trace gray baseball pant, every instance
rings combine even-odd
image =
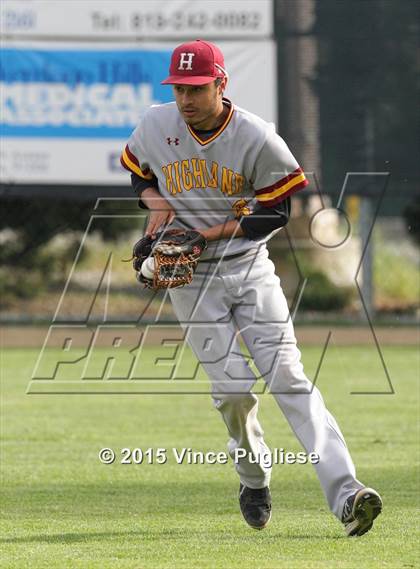
[[[345,499],[363,486],[356,478],[355,468],[341,432],[335,420],[326,408],[319,390],[305,376],[286,299],[266,248],[262,247],[256,256],[255,249],[240,257],[218,263],[201,261],[192,283],[184,288],[173,289],[169,292],[175,313],[186,334],[186,339],[211,380],[211,392],[215,407],[222,415],[230,436],[227,449],[233,458],[235,449],[244,449],[256,457],[262,457],[270,452],[263,438],[263,431],[257,417],[258,399],[251,391],[257,379],[242,351],[239,339],[243,340],[257,369],[288,421],[293,431],[307,453],[316,453],[320,458],[319,463],[314,465],[323,491],[332,512],[340,519]],[[252,462],[247,457],[234,463],[242,483],[251,488],[261,488],[270,484],[271,469],[263,459]]]

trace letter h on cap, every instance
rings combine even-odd
[[[178,70],[192,70],[192,60],[195,54],[196,53],[191,53],[182,52],[180,55],[180,60]],[[185,67],[183,66],[186,65]]]

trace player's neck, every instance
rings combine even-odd
[[[191,125],[193,129],[198,130],[212,130],[217,128],[223,124],[226,118],[229,113],[229,108],[226,104],[225,106],[221,100],[220,105],[214,115],[208,117],[199,123]]]

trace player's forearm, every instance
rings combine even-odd
[[[232,237],[242,237],[244,234],[241,228],[239,223],[235,220],[231,220],[224,224],[220,224],[204,230],[199,228],[200,233],[208,240],[206,241],[212,241],[224,239],[228,239]]]
[[[142,190],[140,198],[147,208],[151,210],[158,210],[163,208],[161,207],[166,207],[170,205],[155,187],[150,187]]]

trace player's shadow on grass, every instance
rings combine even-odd
[[[111,512],[114,517],[126,518],[128,514],[132,516],[135,529],[116,531],[95,531],[94,524],[91,531],[72,531],[70,526],[60,533],[24,534],[0,538],[2,544],[65,544],[101,542],[107,540],[136,540],[159,541],[163,539],[170,541],[184,541],[188,533],[187,526],[183,524],[179,528],[179,520],[172,522],[166,517],[174,513],[185,517],[185,524],[193,517],[198,520],[207,516],[209,524],[204,531],[198,522],[197,532],[206,535],[209,530],[221,541],[232,540],[232,534],[220,532],[220,522],[226,518],[226,523],[234,522],[235,528],[235,538],[240,540],[259,539],[259,532],[254,532],[247,527],[241,516],[237,499],[237,480],[222,481],[205,479],[205,481],[184,481],[154,483],[150,480],[117,482],[111,486],[105,482],[89,484],[72,483],[51,485],[42,484],[16,488],[9,495],[10,502],[6,507],[14,516],[17,508],[24,507],[32,511],[34,515],[48,517],[48,513],[57,509],[71,513],[77,519],[91,518],[93,510],[101,514],[94,523],[99,523],[99,517],[105,517]],[[296,510],[297,496],[308,495],[306,509],[320,509],[321,492],[315,486],[315,480],[309,481],[306,475],[299,479],[289,480],[278,480],[273,486],[275,509],[274,521],[288,518],[288,513]],[[293,543],[297,540],[324,539],[335,541],[340,537],[332,528],[309,527],[305,529],[297,527],[291,528],[281,523],[277,528],[273,525],[264,532],[263,540],[285,539]],[[153,520],[158,516],[165,520],[165,527],[153,528]],[[329,515],[325,507],[324,516]]]
[[[24,536],[9,538],[0,538],[0,543],[7,544],[21,544],[36,543],[63,544],[86,543],[92,541],[97,541],[108,540],[114,538],[130,538],[137,539],[146,536],[149,542],[151,538],[151,532],[148,528],[143,531],[99,532],[78,533],[48,534]],[[325,541],[348,539],[343,535],[307,534],[292,534],[279,531],[273,533],[268,530],[264,535],[264,542],[278,540],[279,538],[293,541],[298,540],[306,540],[321,539]],[[185,539],[185,529],[171,529],[167,531],[161,529],[155,539],[160,539],[163,537],[166,539]],[[245,526],[243,536],[248,543],[250,537],[257,537],[256,533],[247,531],[249,530]],[[237,539],[240,536],[236,535]]]

